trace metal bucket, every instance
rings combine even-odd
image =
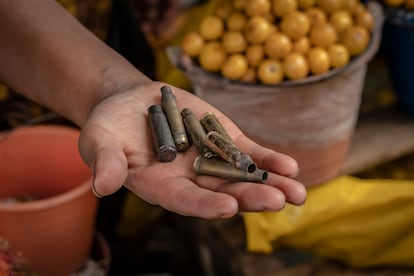
[[[388,67],[393,88],[399,107],[410,115],[414,115],[414,38],[414,12],[406,12],[402,10],[394,9],[386,9],[386,19],[384,23],[383,36],[383,43],[382,43],[384,54]]]

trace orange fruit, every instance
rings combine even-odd
[[[224,24],[221,18],[215,15],[208,15],[201,20],[199,28],[199,32],[204,39],[207,40],[213,40],[217,39],[221,37],[224,31]]]
[[[246,0],[245,9],[246,14],[251,17],[254,16],[258,16],[266,14],[270,12],[271,10],[271,4],[270,0]]]
[[[208,71],[215,72],[219,71],[221,68],[223,64],[226,59],[226,54],[221,45],[221,43],[214,41],[215,42],[210,42],[205,45],[201,51],[198,58],[200,64],[202,68]]]
[[[349,27],[353,25],[353,18],[351,12],[347,10],[342,10],[334,12],[330,16],[329,22],[330,20],[330,22],[334,27],[338,35],[341,36],[345,30]]]
[[[273,0],[272,5],[273,8],[272,9],[274,15],[278,17],[282,17],[287,14],[296,10],[297,10],[297,1],[295,0]]]
[[[308,52],[311,47],[311,44],[309,39],[307,38],[309,37],[303,37],[293,42],[293,47],[292,51],[296,53],[298,53],[304,55]]]
[[[291,53],[284,59],[283,64],[283,69],[284,73],[289,79],[294,80],[301,79],[307,76],[309,72],[308,64],[306,58],[301,54],[295,53]]]
[[[349,1],[347,0],[316,0],[318,5],[325,13],[329,14],[340,10],[346,8],[346,1]]]
[[[253,68],[248,68],[246,72],[240,79],[240,81],[247,83],[255,83],[257,79],[256,70]]]
[[[237,11],[235,12],[233,12],[227,17],[226,22],[227,30],[232,31],[239,31],[243,30],[246,24],[247,20],[247,18],[245,14],[241,12]]]
[[[268,57],[275,59],[281,59],[285,57],[290,53],[291,53],[292,49],[293,48],[291,39],[286,35],[285,34],[280,32],[276,32],[276,33],[271,34],[267,39],[264,46],[265,53],[266,53]]]
[[[311,44],[318,47],[327,47],[331,45],[336,42],[337,38],[337,34],[335,29],[332,24],[328,23],[323,24],[315,26],[311,28],[309,39],[310,37]]]
[[[280,83],[283,79],[284,78],[283,69],[282,63],[280,61],[272,59],[264,59],[259,65],[257,71],[257,77],[262,83],[267,84],[276,84]]]
[[[314,6],[316,2],[316,0],[297,0],[298,5],[298,9],[299,8],[303,10],[306,10],[310,8],[314,7]]]
[[[361,53],[366,49],[368,45],[370,40],[370,36],[369,33],[364,27],[360,26],[352,26],[346,30],[343,37],[343,43],[348,50],[351,56],[355,56]]]
[[[334,44],[328,47],[328,53],[331,67],[333,68],[337,68],[342,67],[348,64],[350,60],[350,56],[347,49],[344,45],[340,44]]]
[[[355,9],[358,3],[360,3],[359,0],[347,0],[346,4],[345,5],[345,9],[352,13],[353,13],[353,12]]]
[[[310,29],[310,23],[309,19],[304,12],[300,11],[294,11],[284,16],[280,24],[281,30],[288,36],[292,39],[295,40],[306,36],[308,33]]]
[[[307,55],[307,59],[309,67],[309,69],[312,74],[320,74],[324,73],[328,71],[330,67],[330,63],[329,56],[328,52],[323,48],[319,47],[315,47],[310,50]]]
[[[374,23],[374,18],[372,14],[367,10],[363,11],[362,11],[357,14],[356,15],[356,24],[365,28],[369,31],[371,31],[373,27]]]
[[[406,0],[384,0],[385,4],[392,7],[397,7],[402,5],[405,1]]]
[[[230,15],[233,9],[232,5],[230,2],[226,1],[222,1],[218,2],[214,9],[214,14],[224,20]]]
[[[235,80],[242,78],[244,76],[248,69],[248,64],[246,59],[244,55],[238,54],[233,54],[228,57],[224,62],[221,69],[221,72],[224,77],[228,79]]]
[[[244,32],[245,36],[248,42],[252,44],[259,44],[264,42],[272,31],[273,30],[272,26],[274,26],[268,20],[261,16],[256,16],[251,18],[250,18],[247,23]]]
[[[246,0],[232,0],[232,5],[234,8],[234,9],[238,10],[242,10],[244,9],[246,4]]]
[[[327,17],[325,13],[319,8],[314,7],[307,10],[306,11],[306,15],[308,16],[311,26],[311,27],[325,24],[327,21]]]
[[[261,45],[252,45],[248,47],[245,54],[248,62],[251,67],[257,67],[259,64],[263,59],[265,54],[264,51],[264,47]]]
[[[247,47],[247,43],[245,38],[243,34],[239,31],[228,31],[223,34],[222,39],[222,44],[223,48],[226,53],[239,53],[244,51]]]
[[[192,31],[186,34],[182,41],[181,46],[184,52],[188,55],[192,57],[198,56],[204,46],[204,40],[199,33]]]

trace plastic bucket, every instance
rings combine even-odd
[[[386,18],[383,30],[383,41],[382,45],[384,54],[389,71],[392,84],[397,101],[400,108],[409,114],[414,116],[414,31],[414,12],[406,12],[399,10],[388,9],[386,13]]]
[[[337,175],[340,170],[347,153],[358,116],[364,83],[367,64],[378,50],[381,39],[383,16],[381,7],[376,3],[370,3],[369,7],[376,20],[372,38],[368,49],[344,68],[333,70],[326,74],[273,86],[243,84],[223,79],[215,74],[207,73],[195,64],[177,48],[168,49],[171,61],[186,74],[192,83],[194,93],[220,110],[232,119],[246,135],[261,144],[292,156],[298,161],[301,172],[298,179],[308,186],[321,183]]]

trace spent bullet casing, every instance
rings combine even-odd
[[[247,154],[239,150],[237,146],[231,141],[216,131],[211,131],[206,134],[205,144],[214,152],[218,154],[221,158],[230,163],[237,168],[252,173],[257,169],[256,165],[253,161],[251,157]]]
[[[225,129],[217,118],[214,113],[210,112],[205,112],[201,117],[200,121],[206,132],[215,131],[216,131],[226,138],[230,141],[233,142],[231,138],[228,134]]]
[[[211,151],[205,144],[205,139],[206,133],[198,118],[192,113],[191,109],[185,107],[181,112],[183,122],[192,142],[197,149],[201,156],[205,157],[210,158],[217,156],[217,154]]]
[[[227,162],[216,159],[210,159],[198,156],[194,161],[193,166],[196,173],[203,175],[208,175],[228,179],[235,181],[242,181],[251,182],[266,183],[268,176],[268,172],[264,170],[257,169],[252,173],[239,169],[235,167],[231,164]]]
[[[161,106],[159,105],[153,105],[148,108],[149,123],[156,151],[157,159],[162,162],[171,162],[176,158],[177,152],[173,138],[165,115]]]
[[[169,86],[163,86],[161,89],[161,105],[166,116],[176,147],[177,151],[184,151],[189,148],[189,143],[187,135],[185,128],[179,109],[178,110],[176,99]]]

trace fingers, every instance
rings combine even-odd
[[[113,193],[120,189],[127,179],[128,169],[126,158],[110,148],[103,148],[97,151],[94,169],[94,177],[92,189],[96,196],[100,197],[108,195]]]
[[[121,148],[110,135],[105,133],[105,131],[100,131],[92,129],[87,130],[83,130],[79,139],[79,150],[81,155],[84,160],[91,168],[94,174],[94,178],[92,186],[92,190],[97,197],[105,196],[115,192],[126,182],[128,171],[128,165],[126,157]]]
[[[228,218],[234,216],[239,210],[237,200],[233,197],[223,193],[219,193],[202,188],[196,185],[189,179],[178,177],[165,178],[160,180],[151,180],[142,177],[138,180],[127,181],[126,187],[148,202],[159,205],[164,208],[185,216],[194,216],[208,219],[221,218]]]

